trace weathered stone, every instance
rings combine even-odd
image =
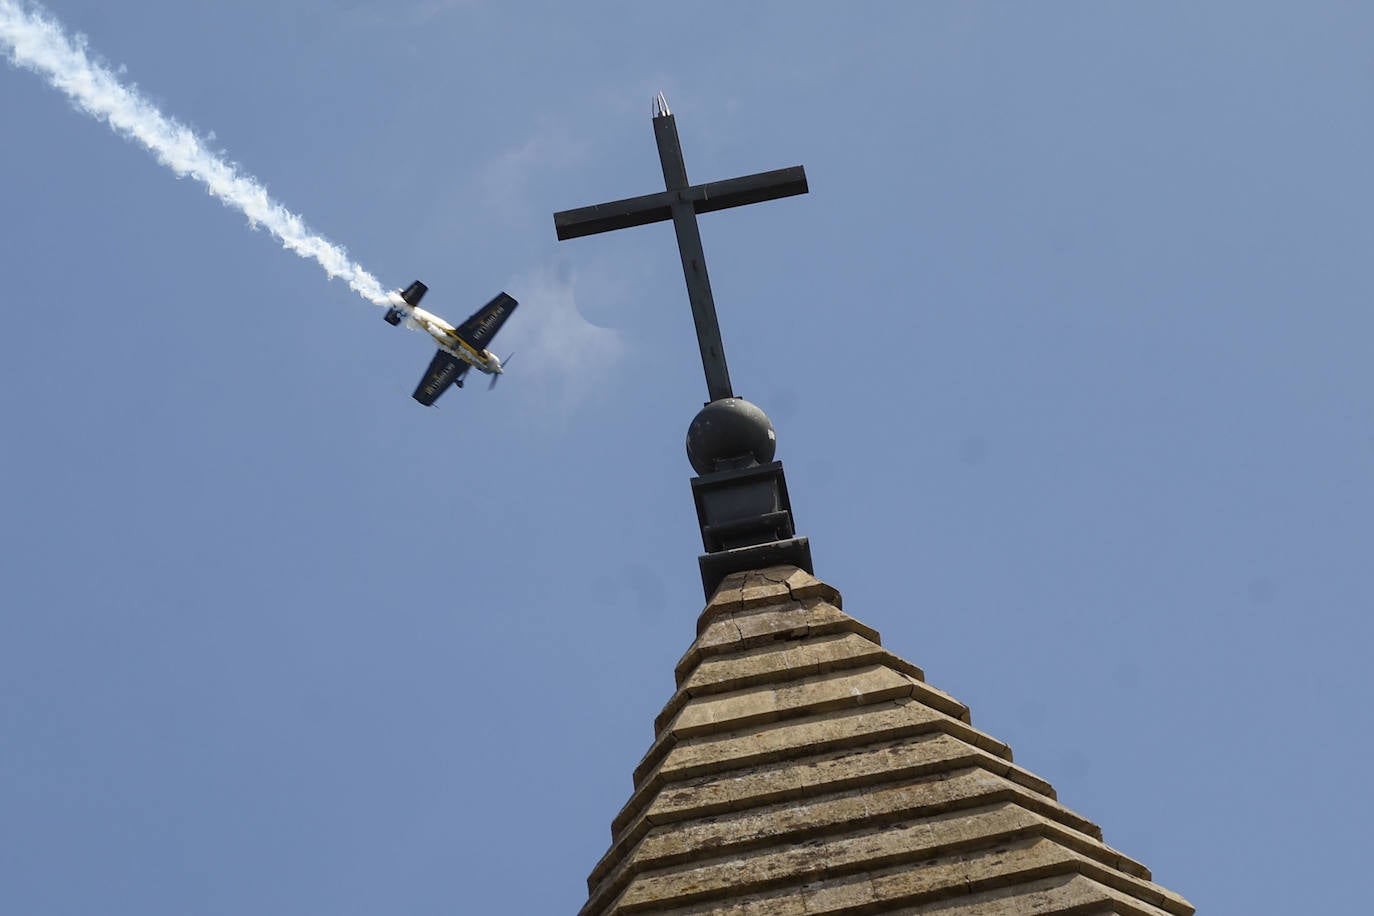
[[[897,657],[858,633],[851,632],[770,643],[758,648],[737,653],[703,658],[684,680],[654,722],[656,730],[661,731],[672,717],[691,700],[765,684],[779,685],[814,675],[880,664],[910,677],[924,703],[966,722],[970,721],[967,707],[940,691],[925,684],[921,670]]]
[[[930,902],[922,905],[890,910],[891,916],[1062,916],[1106,916],[1111,913],[1118,913],[1122,916],[1168,916],[1167,912],[1142,901],[1134,900],[1085,876],[1074,874],[1067,876],[1056,876],[1009,888]]]
[[[911,680],[903,674],[882,666],[871,666],[866,668],[816,675],[780,686],[764,685],[693,701],[666,727],[681,739],[698,735],[724,732],[803,715],[847,708],[910,696],[912,692]]]
[[[665,916],[706,916],[710,914],[731,914],[735,916],[852,916],[856,914],[884,913],[894,916],[1166,916],[1166,911],[1129,898],[1082,875],[1066,873],[1000,889],[980,892],[961,891],[957,885],[946,887],[947,894],[937,890],[930,902],[908,906],[876,896],[869,878],[864,875],[791,887],[773,893],[736,896],[723,900],[682,907],[669,907],[654,911]]]
[[[643,783],[656,769],[671,781],[688,778],[712,770],[719,771],[844,748],[853,748],[932,731],[943,731],[1010,761],[1010,749],[971,726],[908,698],[887,700],[853,710],[830,711],[795,721],[785,721],[748,727],[735,734],[692,736],[679,740],[672,731],[664,731],[635,772],[636,785]]]
[[[884,825],[930,818],[964,809],[983,808],[1002,802],[1016,802],[1043,819],[1046,800],[999,776],[971,768],[942,778],[872,789],[865,789],[751,810],[745,813],[700,819],[689,824],[653,828],[619,864],[617,875],[608,881],[608,891],[625,884],[633,874],[674,864],[705,855],[722,856],[761,846],[802,843],[808,839],[872,829]],[[1046,820],[1037,828],[1115,867],[1148,878],[1148,871],[1132,862],[1123,863],[1118,855],[1092,838]],[[1050,808],[1050,817],[1059,812]]]
[[[1000,805],[979,816],[943,816],[911,823],[903,823],[826,840],[818,839],[759,852],[750,852],[684,866],[647,872],[631,884],[617,902],[618,912],[632,912],[653,908],[669,901],[691,902],[737,892],[757,892],[777,883],[790,883],[798,878],[810,881],[839,876],[863,869],[885,868],[900,862],[917,863],[940,855],[1014,838],[1040,826],[1040,820],[1015,806]]]
[[[781,566],[754,571],[735,573],[726,577],[706,606],[699,619],[699,630],[703,622],[716,613],[741,610],[749,604],[781,599],[785,596],[793,600],[820,598],[840,606],[841,598],[838,591],[797,567]]]
[[[847,615],[834,604],[815,598],[778,605],[769,605],[719,615],[706,625],[696,641],[679,662],[675,670],[680,684],[703,657],[741,651],[787,639],[799,639],[843,632],[855,632],[876,643],[880,642],[878,634]]]
[[[939,732],[854,751],[845,751],[767,766],[751,768],[728,775],[703,777],[661,789],[646,811],[628,805],[613,825],[614,843],[588,879],[591,884],[598,883],[650,829],[685,820],[742,814],[756,808],[854,791],[879,792],[894,784],[919,784],[930,777],[965,770],[979,770],[1005,780],[1011,785],[995,789],[1008,797],[1016,793],[1026,807],[1101,842],[1098,827],[1055,802],[1052,787],[1017,766]],[[1137,863],[1123,860],[1122,868],[1146,879],[1150,873]]]
[[[651,868],[673,858],[675,849],[714,850],[718,852],[776,841],[796,842],[814,836],[847,832],[883,823],[931,817],[963,809],[981,807],[1000,802],[1015,801],[1032,810],[1043,801],[1000,776],[973,768],[945,776],[876,788],[867,787],[831,795],[812,796],[804,800],[768,806],[736,814],[722,815],[684,824],[654,828],[640,843],[634,855]]]
[[[749,687],[761,683],[774,683],[829,671],[887,662],[896,670],[903,670],[904,663],[875,643],[856,633],[841,633],[791,642],[769,645],[739,653],[710,657],[703,660],[680,685],[685,695],[696,697]],[[919,669],[909,665],[908,672],[920,677]]]
[[[934,916],[1051,916],[1190,916],[1188,901],[1150,882],[1150,871],[1104,844],[1097,826],[1060,805],[1048,783],[1012,763],[1009,747],[970,726],[967,708],[925,683],[920,669],[883,649],[876,633],[844,614],[832,589],[793,567],[727,576],[699,620],[698,637],[676,668],[678,688],[656,721],[656,739],[635,771],[635,790],[613,823],[613,844],[591,874],[585,916],[628,913],[800,916],[906,912]]]
[[[933,733],[867,747],[859,751],[840,751],[808,758],[804,762],[752,768],[726,775],[702,777],[686,783],[666,786],[655,799],[647,815],[657,824],[690,816],[705,816],[795,798],[802,794],[816,795],[891,782],[907,780],[976,766],[1009,779],[1050,802],[1054,801],[1053,787],[1018,766],[943,733]],[[1083,832],[1096,833],[1094,825],[1060,807],[1066,822]]]

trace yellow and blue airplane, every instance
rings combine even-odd
[[[486,347],[519,303],[505,292],[500,293],[457,328],[442,318],[418,307],[428,287],[416,280],[404,290],[393,291],[390,295],[392,305],[383,318],[394,327],[404,321],[407,326],[427,332],[437,343],[439,348],[412,397],[424,406],[432,406],[440,395],[451,385],[463,388],[463,377],[471,367],[492,376],[491,388],[505,369],[504,362]]]

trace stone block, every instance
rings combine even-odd
[[[700,696],[763,683],[790,680],[810,674],[883,662],[896,669],[910,673],[914,666],[908,666],[874,642],[856,633],[841,633],[804,639],[798,641],[778,642],[742,652],[704,658],[696,668],[679,686],[691,696]]]
[[[1007,781],[1008,787],[998,790],[1019,798],[1021,804],[1100,842],[1101,832],[1094,824],[1056,803],[1051,786],[1011,763],[938,731],[858,750],[846,750],[666,784],[656,794],[632,797],[613,824],[614,844],[590,875],[589,884],[598,883],[651,828],[687,820],[741,814],[766,806],[858,790],[875,792],[895,783],[910,783],[955,771],[980,769]],[[1121,868],[1148,879],[1148,871],[1122,857]]]
[[[740,610],[754,603],[776,601],[784,599],[799,600],[810,598],[821,598],[840,606],[841,597],[838,591],[798,567],[790,566],[780,566],[753,571],[732,573],[723,580],[703,611],[699,621],[719,613]]]
[[[892,916],[1035,916],[1097,916],[1115,912],[1127,916],[1172,916],[1168,912],[1142,901],[1132,899],[1081,874],[1056,875],[1025,885],[974,894],[961,899],[936,901],[923,905],[892,910]]]
[[[812,598],[803,601],[768,605],[764,607],[721,614],[705,625],[694,644],[681,659],[675,669],[677,683],[681,684],[703,657],[732,653],[784,640],[846,632],[857,633],[875,643],[881,643],[877,632],[859,623],[831,603]]]

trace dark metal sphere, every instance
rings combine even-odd
[[[759,407],[743,399],[729,398],[711,402],[700,411],[689,426],[685,443],[689,460],[698,474],[707,474],[725,467],[739,467],[770,462],[775,454],[776,440],[771,421]]]

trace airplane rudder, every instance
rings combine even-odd
[[[427,291],[427,286],[418,280],[408,286],[401,294],[404,301],[408,304],[413,307],[417,306]]]

